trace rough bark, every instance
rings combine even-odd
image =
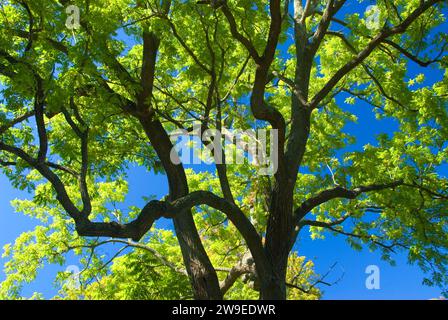
[[[223,298],[221,292],[217,275],[215,270],[203,246],[194,222],[191,210],[186,210],[175,216],[173,220],[176,233],[182,253],[184,261],[193,289],[195,299],[207,299],[218,300]],[[173,146],[165,130],[159,121],[142,117],[140,121],[152,145],[156,151],[163,165],[167,175],[169,184],[169,200],[173,201],[186,195],[189,193],[187,180],[184,169],[182,165],[174,165],[169,157]]]
[[[44,118],[44,107],[43,80],[30,64],[13,57],[5,51],[0,51],[0,55],[9,65],[25,64],[32,72],[36,85],[34,110],[0,126],[0,135],[31,116],[35,117],[39,142],[37,156],[32,155],[17,147],[0,141],[0,149],[23,160],[51,183],[57,194],[57,200],[76,223],[76,229],[81,236],[107,237],[140,239],[151,227],[156,219],[163,217],[172,218],[195,299],[220,299],[241,274],[248,272],[256,272],[262,299],[286,299],[286,275],[288,258],[301,226],[308,225],[330,228],[345,221],[345,217],[330,223],[303,220],[313,208],[336,198],[354,199],[363,193],[395,188],[406,184],[402,181],[362,186],[350,190],[339,186],[310,197],[294,210],[293,195],[298,172],[304,156],[310,130],[312,111],[331,95],[337,85],[346,75],[364,62],[377,47],[384,43],[390,45],[408,58],[424,66],[432,62],[425,63],[390,40],[391,36],[404,33],[411,24],[440,0],[421,1],[419,6],[396,26],[382,29],[376,36],[372,36],[365,48],[355,53],[353,59],[338,70],[314,97],[309,97],[310,74],[315,56],[326,34],[330,34],[329,27],[339,9],[344,5],[345,0],[329,0],[314,34],[309,39],[306,24],[306,17],[314,13],[311,0],[303,8],[302,1],[295,0],[294,28],[296,52],[296,71],[294,80],[283,79],[291,88],[291,120],[288,140],[286,137],[287,126],[282,114],[265,100],[265,87],[271,80],[271,74],[282,77],[271,70],[283,20],[280,0],[270,0],[269,5],[271,20],[266,46],[261,55],[247,37],[238,30],[238,24],[225,1],[219,6],[228,22],[232,36],[243,45],[257,65],[250,102],[251,112],[256,119],[269,122],[273,128],[279,130],[279,169],[275,176],[270,196],[269,216],[264,243],[252,224],[233,200],[224,167],[218,167],[219,178],[223,187],[224,199],[205,192],[189,193],[186,174],[182,165],[174,165],[170,158],[173,146],[161,122],[155,118],[150,102],[152,95],[158,48],[160,41],[156,35],[150,32],[143,33],[143,56],[141,78],[141,91],[135,98],[136,102],[125,99],[111,89],[104,81],[99,81],[101,85],[123,103],[120,108],[138,119],[165,169],[169,184],[169,197],[167,201],[154,201],[147,204],[136,220],[127,224],[93,222],[89,220],[91,208],[86,182],[88,164],[87,131],[82,131],[72,122],[67,112],[66,120],[81,139],[82,168],[80,174],[48,161],[49,145]],[[256,269],[236,266],[220,285],[216,273],[204,248],[193,219],[191,208],[203,203],[225,213],[241,234],[250,250]],[[63,182],[53,170],[62,170],[80,177],[80,191],[84,209],[77,208],[70,198]],[[104,63],[115,72],[124,86],[128,83],[136,83],[123,66],[112,56]],[[12,78],[16,73],[6,65],[0,64],[0,74]],[[47,39],[51,45],[62,53],[67,54],[67,47],[55,40]],[[0,161],[3,166],[16,165],[17,161]],[[190,52],[196,62],[206,71],[211,72]],[[163,5],[166,14],[169,10],[170,0]],[[175,35],[188,52],[188,48],[175,32]],[[37,35],[33,35],[30,40],[38,40]],[[17,36],[28,37],[27,33]]]

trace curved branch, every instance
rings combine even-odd
[[[57,194],[57,199],[62,206],[69,215],[77,222],[81,216],[81,213],[76,207],[71,200],[63,183],[60,179],[50,168],[46,163],[41,162],[36,159],[32,157],[23,150],[19,148],[14,146],[8,145],[0,141],[0,150],[5,151],[18,157],[24,161],[29,165],[34,168],[44,177],[51,183]]]
[[[423,67],[427,67],[432,64],[443,61],[441,59],[441,58],[444,52],[448,45],[448,42],[444,42],[444,43],[438,55],[434,58],[430,60],[425,61],[405,49],[398,44],[390,40],[387,39],[383,41],[383,42],[391,46],[401,53],[403,55],[414,62]]]
[[[261,62],[261,58],[253,44],[252,45],[251,41],[238,31],[238,27],[234,17],[230,9],[227,4],[226,2],[221,8],[221,9],[227,20],[229,24],[231,33],[233,37],[241,43],[248,51],[250,55],[254,60],[257,64]]]
[[[340,198],[351,199],[355,199],[359,196],[364,193],[383,190],[397,187],[404,184],[403,180],[399,180],[386,184],[376,184],[364,186],[357,187],[352,190],[339,186],[331,189],[325,190],[321,192],[315,196],[308,199],[301,204],[295,211],[296,218],[298,223],[308,213],[315,208],[322,204],[334,199]]]
[[[322,89],[315,95],[310,104],[310,108],[312,109],[316,108],[321,101],[330,93],[343,77],[362,63],[365,59],[369,57],[372,52],[388,38],[395,35],[404,33],[412,23],[434,5],[444,0],[430,0],[428,1],[420,1],[420,5],[404,20],[398,25],[392,28],[385,28],[369,42],[367,46],[362,51],[357,54],[355,58],[350,61],[337,71]]]
[[[22,122],[28,119],[33,116],[34,116],[35,113],[34,110],[33,111],[29,111],[24,114],[23,115],[16,118],[1,126],[0,127],[0,135],[4,133],[9,129]]]
[[[92,222],[85,218],[76,220],[76,227],[78,234],[82,236],[101,237],[128,238],[138,241],[148,232],[156,220],[160,218],[173,218],[177,215],[196,206],[203,205],[207,205],[226,214],[229,219],[237,228],[245,240],[255,260],[264,260],[264,253],[261,239],[256,230],[249,220],[244,214],[239,207],[223,198],[217,196],[210,192],[204,191],[197,191],[191,193],[172,202],[160,201],[151,201],[143,208],[137,219],[127,224],[119,224],[115,222],[108,223],[100,222]],[[257,268],[261,268],[260,272],[264,271],[262,262]]]
[[[322,18],[311,40],[310,51],[311,49],[311,55],[314,56],[318,49],[331,23],[333,18],[337,13],[343,6],[347,0],[329,0],[327,4],[326,8],[322,15]]]
[[[221,291],[223,295],[229,290],[242,275],[251,273],[256,275],[255,267],[253,261],[247,255],[233,267],[227,270],[221,269],[223,271],[228,272],[228,273],[225,279],[221,281],[220,285]]]

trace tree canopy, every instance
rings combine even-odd
[[[406,252],[410,263],[418,264],[428,275],[424,283],[444,287],[447,283],[447,245],[448,181],[442,170],[447,158],[448,116],[447,2],[442,0],[379,0],[366,12],[365,1],[334,0],[248,1],[59,0],[1,1],[0,13],[0,169],[14,187],[33,193],[32,199],[12,201],[16,211],[38,219],[40,225],[5,247],[7,279],[1,285],[0,296],[18,298],[23,284],[32,281],[41,267],[48,263],[64,264],[67,252],[76,252],[84,266],[79,287],[62,284],[68,275],[62,272],[57,279],[62,282],[59,298],[188,299],[256,298],[269,299],[318,299],[322,292],[315,286],[324,281],[313,270],[313,263],[293,251],[299,232],[309,232],[312,237],[343,235],[354,249],[380,250],[384,259],[392,260],[394,252]],[[171,133],[179,129],[190,132],[197,122],[202,130],[277,130],[277,170],[271,175],[260,175],[256,163],[234,164],[224,155],[213,167],[194,166],[173,162]],[[140,166],[153,173],[166,176],[170,190],[164,199],[155,199],[148,193],[146,206],[122,209],[128,190],[127,176],[130,166]],[[369,108],[379,122],[392,120],[396,128],[378,134],[370,127],[375,142],[358,146],[357,135],[345,128],[357,119],[356,108]],[[122,246],[115,256],[108,260],[94,249],[114,243]],[[174,230],[157,229],[153,224],[160,218],[173,219]],[[74,11],[65,9],[70,5],[80,10],[79,26]]]

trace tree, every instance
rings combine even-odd
[[[122,256],[114,260],[110,273],[102,277],[99,281],[91,282],[91,278],[98,275],[104,264],[99,264],[99,268],[86,267],[85,272],[90,274],[83,275],[79,285],[75,285],[61,276],[62,283],[61,290],[56,298],[67,299],[135,299],[139,300],[168,299],[191,299],[193,295],[186,270],[181,266],[181,254],[179,248],[176,244],[176,239],[171,231],[159,231],[153,234],[146,245],[138,245],[138,250]],[[290,265],[296,267],[289,270],[288,277],[291,288],[288,292],[288,299],[312,300],[320,298],[321,292],[314,286],[323,278],[316,275],[312,269],[313,265],[311,261],[305,261],[303,257],[292,255],[290,259]],[[249,273],[241,272],[245,270],[235,268],[231,262],[226,261],[225,265],[230,266],[217,268],[224,276],[220,284],[221,290],[227,299],[257,299],[258,295],[255,282]],[[214,265],[223,265],[223,255],[214,254],[213,250],[206,242],[205,246],[208,251]],[[164,259],[160,256],[168,256],[170,260]],[[235,272],[240,272],[239,276],[234,276]],[[247,262],[248,254],[244,261]],[[233,266],[235,271],[230,271]],[[238,267],[243,268],[242,263]],[[233,248],[237,253],[238,249]]]
[[[7,1],[2,4],[0,47],[0,70],[2,87],[0,159],[4,174],[19,188],[34,190],[33,201],[17,202],[18,210],[43,218],[52,216],[52,222],[35,231],[34,237],[49,238],[63,250],[65,238],[85,246],[87,236],[141,241],[158,218],[171,218],[195,299],[222,299],[224,292],[207,250],[218,250],[211,240],[224,239],[231,233],[251,253],[233,257],[234,266],[228,273],[234,283],[253,260],[254,268],[248,272],[254,279],[262,299],[286,299],[289,282],[288,262],[299,231],[309,229],[315,237],[325,230],[346,236],[355,248],[363,244],[382,251],[386,260],[394,250],[407,250],[410,259],[429,273],[427,284],[445,285],[447,270],[447,180],[439,171],[447,156],[447,81],[446,34],[437,28],[445,25],[443,0],[378,0],[373,13],[342,13],[354,3],[343,0],[307,1],[204,1],[73,1],[81,10],[80,29],[67,29],[63,5],[69,1]],[[199,122],[202,130],[265,128],[278,132],[278,168],[273,176],[256,176],[257,167],[249,163],[242,165],[227,164],[222,155],[214,173],[188,172],[182,162],[172,161],[173,144],[169,133],[176,129],[191,131],[193,121]],[[127,166],[134,163],[167,176],[170,192],[165,199],[149,201],[142,209],[133,208],[127,213],[111,210],[110,203],[123,201]],[[356,138],[343,130],[346,123],[357,118],[345,107],[357,99],[371,105],[378,119],[393,118],[399,128],[395,133],[378,135],[377,145],[365,145],[363,150],[349,151]],[[445,73],[440,81],[424,84],[424,74],[411,78],[407,72],[411,63]],[[201,236],[206,221],[209,225],[214,217],[225,221],[216,230],[217,238]],[[18,243],[31,241],[26,234]]]

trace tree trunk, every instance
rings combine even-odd
[[[281,279],[277,278],[273,278],[263,284],[260,289],[260,299],[263,300],[286,300],[286,289],[285,278]]]
[[[174,220],[174,224],[176,233],[182,253],[184,262],[188,273],[193,290],[194,298],[198,300],[222,300],[223,298],[220,288],[218,278],[215,270],[203,246],[195,225],[194,222],[191,211],[188,211],[177,216]]]
[[[223,298],[220,288],[218,278],[215,270],[203,246],[194,222],[191,211],[189,210],[178,215],[174,219],[174,226],[181,250],[185,266],[191,282],[194,298],[201,300],[222,300]],[[165,130],[160,122],[149,117],[141,117],[140,121],[152,145],[156,151],[164,167],[168,178],[170,195],[170,200],[175,200],[188,194],[188,184],[184,169],[182,165],[174,165],[170,157],[170,153],[173,146]]]
[[[265,246],[266,256],[270,265],[271,276],[266,279],[261,279],[260,293],[261,299],[269,299],[282,300],[286,299],[286,276],[289,253],[290,253],[290,240],[293,234],[294,227],[293,206],[293,197],[292,188],[285,184],[281,185],[277,179],[273,188],[270,207],[270,216],[268,221]]]

